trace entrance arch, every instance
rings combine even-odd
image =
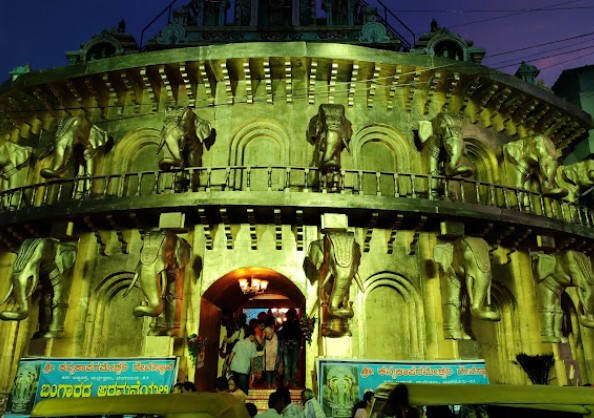
[[[199,334],[206,338],[204,366],[196,369],[195,382],[199,391],[213,390],[216,378],[220,373],[219,351],[221,336],[221,321],[224,314],[235,314],[246,309],[257,309],[265,311],[275,308],[295,308],[305,312],[306,297],[291,279],[271,269],[256,267],[245,267],[228,272],[217,280],[202,294],[200,309]],[[258,295],[251,293],[244,294],[239,285],[239,279],[253,279],[268,280],[268,286],[265,292]]]

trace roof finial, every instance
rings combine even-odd
[[[438,24],[436,20],[433,18],[431,22],[431,32],[435,32],[438,28]]]

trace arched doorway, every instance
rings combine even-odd
[[[222,362],[219,352],[221,338],[225,337],[225,330],[221,327],[223,315],[237,316],[241,313],[245,313],[249,319],[256,317],[259,312],[266,312],[270,310],[279,313],[279,318],[282,318],[282,312],[294,307],[299,313],[305,312],[305,297],[301,290],[287,277],[271,269],[255,267],[246,267],[229,272],[214,282],[202,295],[200,313],[199,334],[206,338],[204,366],[197,368],[195,376],[196,385],[200,391],[214,390],[216,377],[220,375]],[[239,284],[242,279],[252,280],[255,278],[268,281],[268,285],[265,292],[258,294],[251,292],[244,293]],[[304,353],[301,353],[300,366],[302,376],[305,362]]]

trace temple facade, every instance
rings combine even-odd
[[[122,23],[68,53],[71,66],[16,74],[0,88],[1,189],[0,194],[0,298],[8,295],[0,309],[0,392],[9,393],[20,357],[124,357],[179,356],[181,377],[194,381],[203,390],[212,389],[220,368],[221,317],[249,308],[293,307],[316,320],[311,343],[303,346],[303,376],[308,387],[315,383],[315,358],[348,358],[410,361],[484,359],[489,380],[495,383],[530,383],[530,377],[516,357],[554,355],[549,384],[576,385],[594,380],[594,276],[590,259],[594,248],[594,213],[580,197],[594,182],[591,160],[563,164],[568,150],[587,137],[593,121],[588,114],[542,87],[479,65],[484,51],[435,23],[418,41],[406,40],[371,8],[350,0],[323,0],[324,19],[317,17],[315,1],[194,0],[171,12],[172,19],[140,51]],[[193,333],[205,338],[203,367],[197,367],[190,359],[187,340]],[[250,292],[256,280],[268,282],[265,291]]]

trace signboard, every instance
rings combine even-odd
[[[36,402],[50,398],[103,396],[112,396],[128,394],[148,394],[169,393],[176,379],[178,363],[176,358],[62,358],[58,359],[38,358],[21,358],[13,387],[9,397],[5,416],[28,416]]]
[[[318,359],[319,391],[319,399],[327,417],[339,418],[352,416],[352,407],[363,398],[365,391],[371,390],[375,391],[380,384],[390,382],[450,384],[488,384],[484,360],[461,361],[398,361],[394,362],[383,361],[348,360],[330,359]]]

